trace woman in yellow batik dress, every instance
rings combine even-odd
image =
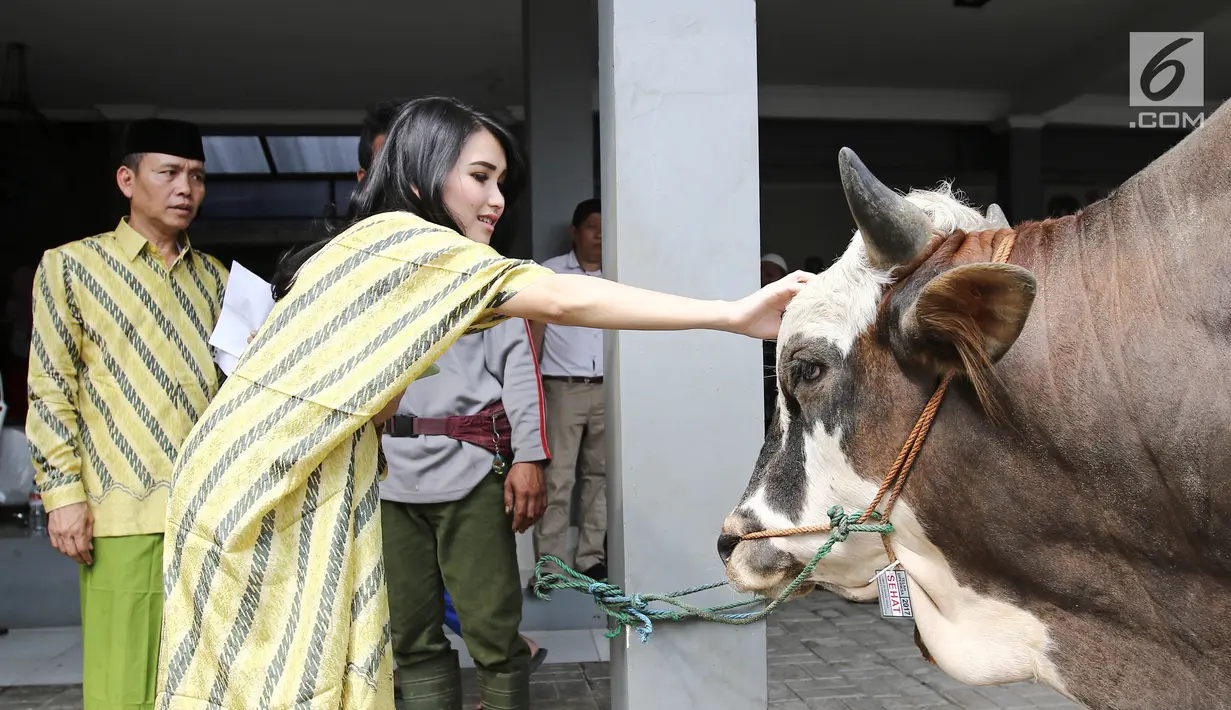
[[[412,101],[401,109],[355,201],[355,222],[346,232],[285,260],[273,285],[278,302],[235,370],[185,442],[174,473],[164,549],[164,615],[157,703],[159,708],[393,708],[388,609],[385,594],[377,483],[384,472],[377,428],[394,410],[403,390],[460,336],[511,317],[591,327],[656,330],[719,329],[764,338],[776,336],[782,311],[809,276],[797,273],[736,302],[697,301],[628,287],[604,280],[555,274],[533,262],[503,258],[486,244],[505,207],[504,189],[519,181],[523,169],[509,134],[491,119],[448,98]]]

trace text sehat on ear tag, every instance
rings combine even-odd
[[[900,562],[896,560],[878,573],[871,581],[877,581],[878,594],[882,617],[887,618],[913,618],[913,614],[906,572],[898,566]]]

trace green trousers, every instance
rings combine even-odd
[[[406,504],[382,500],[382,528],[393,654],[403,681],[415,675],[415,668],[439,668],[454,656],[444,630],[445,614],[444,591],[448,589],[461,625],[466,647],[480,673],[481,685],[484,677],[508,676],[528,685],[529,647],[519,635],[523,599],[511,515],[504,512],[503,477],[489,474],[461,501],[433,504]]]
[[[83,645],[83,693],[85,710],[152,710],[155,700],[163,601],[162,566],[163,534],[93,538],[93,565],[80,567],[80,593]]]

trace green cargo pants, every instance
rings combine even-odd
[[[447,676],[454,675],[455,657],[444,631],[444,591],[447,586],[462,627],[463,641],[476,664],[487,707],[500,708],[503,704],[488,695],[507,695],[515,708],[524,696],[528,701],[530,649],[519,633],[522,616],[522,592],[511,515],[504,513],[504,478],[493,474],[485,477],[466,497],[458,501],[432,504],[406,504],[382,500],[382,527],[393,656],[397,664],[407,707],[416,707],[406,692],[441,693]],[[426,686],[441,686],[434,691]]]

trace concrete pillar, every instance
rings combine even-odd
[[[703,298],[737,299],[759,287],[759,169],[755,0],[599,0],[599,64],[602,196],[604,201],[604,274],[623,283]],[[609,572],[628,593],[665,593],[725,578],[714,544],[723,518],[745,486],[763,437],[761,343],[731,334],[699,331],[679,333],[607,332],[606,339],[607,463],[609,482]],[[764,625],[730,626],[707,622],[658,622],[648,644],[631,632],[611,641],[612,693],[615,710],[647,710],[661,708],[751,709],[767,706],[766,646]],[[726,587],[691,597],[692,602],[710,606],[739,598]]]
[[[575,205],[598,194],[595,182],[595,123],[594,98],[597,82],[597,22],[595,0],[523,0],[523,41],[525,76],[525,110],[524,141],[530,173],[529,192],[517,203],[520,236],[510,253],[541,261],[565,252],[572,247],[568,229]],[[535,630],[580,629],[601,628],[606,621],[587,597],[557,592],[548,605],[531,596],[523,611],[523,628]],[[518,560],[526,580],[535,566],[532,534],[518,535]],[[579,508],[573,505],[574,519]]]
[[[1036,116],[1008,116],[998,127],[1003,140],[998,185],[1000,203],[1011,223],[1027,220],[1044,218],[1042,163],[1042,130],[1045,120]]]
[[[582,200],[595,196],[593,97],[597,71],[596,25],[594,0],[523,0],[523,42],[525,81],[526,143],[531,181],[528,197],[532,257],[539,262],[569,250],[571,243],[568,228],[574,207]]]

